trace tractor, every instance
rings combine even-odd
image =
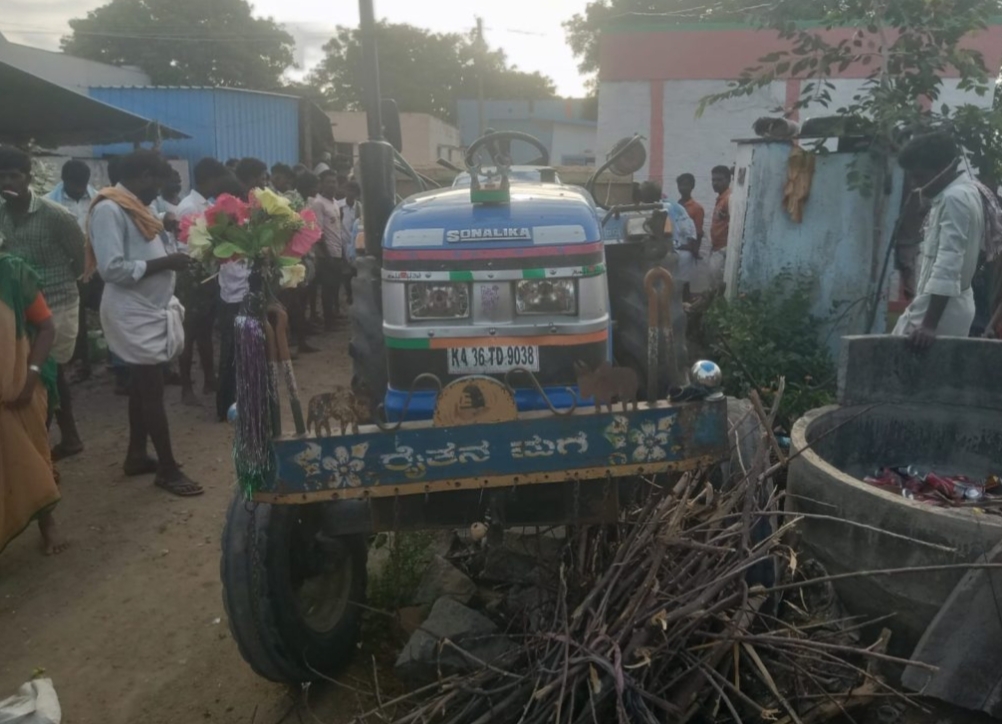
[[[632,480],[714,466],[728,455],[727,403],[718,389],[720,372],[711,362],[697,366],[701,393],[676,404],[667,399],[689,383],[679,290],[673,289],[670,272],[674,257],[670,224],[659,204],[601,208],[594,200],[594,181],[604,169],[630,174],[645,162],[640,138],[624,139],[586,188],[564,185],[549,164],[548,149],[534,137],[514,132],[489,132],[466,149],[466,169],[450,188],[425,190],[397,203],[395,169],[420,177],[402,161],[395,107],[379,96],[372,0],[360,0],[370,141],[360,147],[366,254],[359,257],[352,312],[352,388],[370,401],[371,421],[327,435],[276,435],[271,443],[275,473],[249,495],[238,491],[228,511],[222,545],[221,576],[230,628],[244,658],[259,675],[277,682],[306,682],[337,672],[356,650],[364,610],[368,541],[376,532],[465,527],[488,520],[494,530],[515,526],[587,525],[616,522],[622,493]],[[512,168],[510,147],[525,142],[539,153],[535,164]]]

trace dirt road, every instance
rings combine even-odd
[[[113,396],[110,377],[102,373],[97,379],[75,387],[77,415],[86,446],[85,453],[61,464],[63,500],[56,514],[73,547],[52,559],[40,555],[37,528],[29,529],[0,556],[0,700],[11,694],[39,668],[52,678],[63,708],[65,724],[149,724],[206,721],[275,724],[290,710],[288,690],[257,678],[243,662],[229,633],[221,600],[219,576],[219,542],[226,508],[235,490],[230,454],[232,427],[215,422],[212,400],[206,396],[203,408],[181,407],[179,387],[168,387],[169,412],[175,450],[187,473],[207,488],[204,497],[178,500],[154,487],[151,478],[126,479],[120,470],[127,437],[126,398]],[[296,366],[304,403],[312,395],[348,381],[347,329],[315,340],[320,353],[301,357]],[[310,696],[313,711],[324,723],[343,721],[356,707],[335,691]]]

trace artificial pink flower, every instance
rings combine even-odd
[[[245,224],[249,218],[250,214],[250,207],[243,201],[229,194],[222,194],[216,200],[215,204],[206,211],[205,215],[209,225],[215,225],[219,214],[223,214],[229,217],[232,222],[241,225]]]
[[[312,247],[322,237],[322,231],[312,210],[307,209],[299,212],[304,224],[292,237],[283,251],[282,256],[300,258],[309,251]]]
[[[197,214],[192,214],[182,218],[179,227],[178,238],[181,242],[186,243],[188,242],[191,227],[194,226],[198,218]]]

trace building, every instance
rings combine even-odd
[[[426,113],[400,113],[403,148],[402,154],[413,167],[434,167],[440,158],[457,165],[462,164],[463,148],[458,129],[436,117]],[[335,151],[338,155],[349,157],[354,161],[358,156],[357,146],[368,138],[366,113],[357,111],[336,111],[327,113],[330,120],[335,141]]]
[[[598,143],[604,149],[622,137],[638,132],[649,139],[649,160],[637,177],[655,179],[672,188],[676,176],[687,171],[697,175],[696,198],[706,207],[714,201],[709,182],[710,170],[715,164],[733,165],[736,151],[732,139],[752,137],[752,124],[758,117],[775,114],[777,108],[787,107],[800,98],[803,80],[783,76],[751,95],[709,106],[700,118],[695,117],[702,98],[724,91],[747,68],[760,64],[759,58],[788,46],[774,32],[723,24],[678,24],[628,17],[603,32],[600,49]],[[872,68],[868,66],[850,66],[833,78],[831,110],[847,104]],[[989,69],[1002,66],[1002,26],[995,25],[970,37],[968,46],[981,51]],[[955,70],[946,75],[941,102],[953,105],[966,102],[988,108],[992,102],[991,94],[983,97],[959,89]],[[832,42],[850,38],[854,29],[840,28],[818,31]],[[806,110],[799,120],[831,113],[819,105]]]
[[[38,132],[32,138],[49,146],[59,146],[58,155],[89,159],[130,152],[138,142],[157,144],[168,158],[192,166],[204,156],[222,159],[256,156],[270,165],[279,162],[290,164],[312,159],[315,153],[334,144],[327,118],[315,104],[292,95],[216,87],[151,87],[149,76],[140,69],[114,66],[12,43],[0,36],[0,95],[21,100],[0,107],[0,139],[20,139],[34,127]],[[71,129],[55,128],[57,120]]]
[[[136,67],[120,67],[74,57],[60,52],[55,52],[9,42],[0,33],[0,62],[14,67],[55,84],[83,92],[90,87],[101,86],[141,86],[150,85],[150,78],[146,73]]]
[[[279,162],[293,165],[300,159],[300,98],[292,96],[236,89],[205,87],[147,87],[91,87],[88,94],[93,98],[168,125],[187,134],[191,138],[161,143],[161,149],[167,157],[187,160],[191,168],[203,157],[213,157],[222,160],[251,156],[259,158],[269,165]],[[127,143],[94,147],[94,156],[115,155],[129,152],[132,148]]]
[[[148,77],[140,71],[118,68],[12,43],[0,35],[0,96],[6,100],[0,106],[0,143],[27,144],[59,149],[64,156],[90,155],[89,144],[125,141],[131,143],[155,142],[163,138],[184,139],[185,134],[157,121],[120,109],[87,96],[87,84],[112,81],[129,81],[148,82]]]
[[[463,145],[468,146],[487,129],[525,132],[539,139],[550,152],[551,164],[561,166],[594,166],[597,155],[597,122],[594,115],[594,101],[589,99],[566,99],[523,101],[490,100],[483,102],[483,118],[481,118],[481,102],[467,99],[458,101],[459,126]],[[536,156],[523,144],[517,144],[511,148],[517,162],[527,162]]]

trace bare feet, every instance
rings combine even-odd
[[[186,386],[182,388],[181,401],[184,406],[199,407],[202,405],[201,401],[190,386]]]
[[[69,546],[69,542],[65,540],[59,531],[51,510],[39,516],[38,523],[42,538],[43,544],[43,551],[45,555],[56,555],[66,550]]]
[[[62,441],[51,449],[51,456],[53,461],[59,461],[78,454],[82,452],[84,448],[83,443],[79,440]]]

